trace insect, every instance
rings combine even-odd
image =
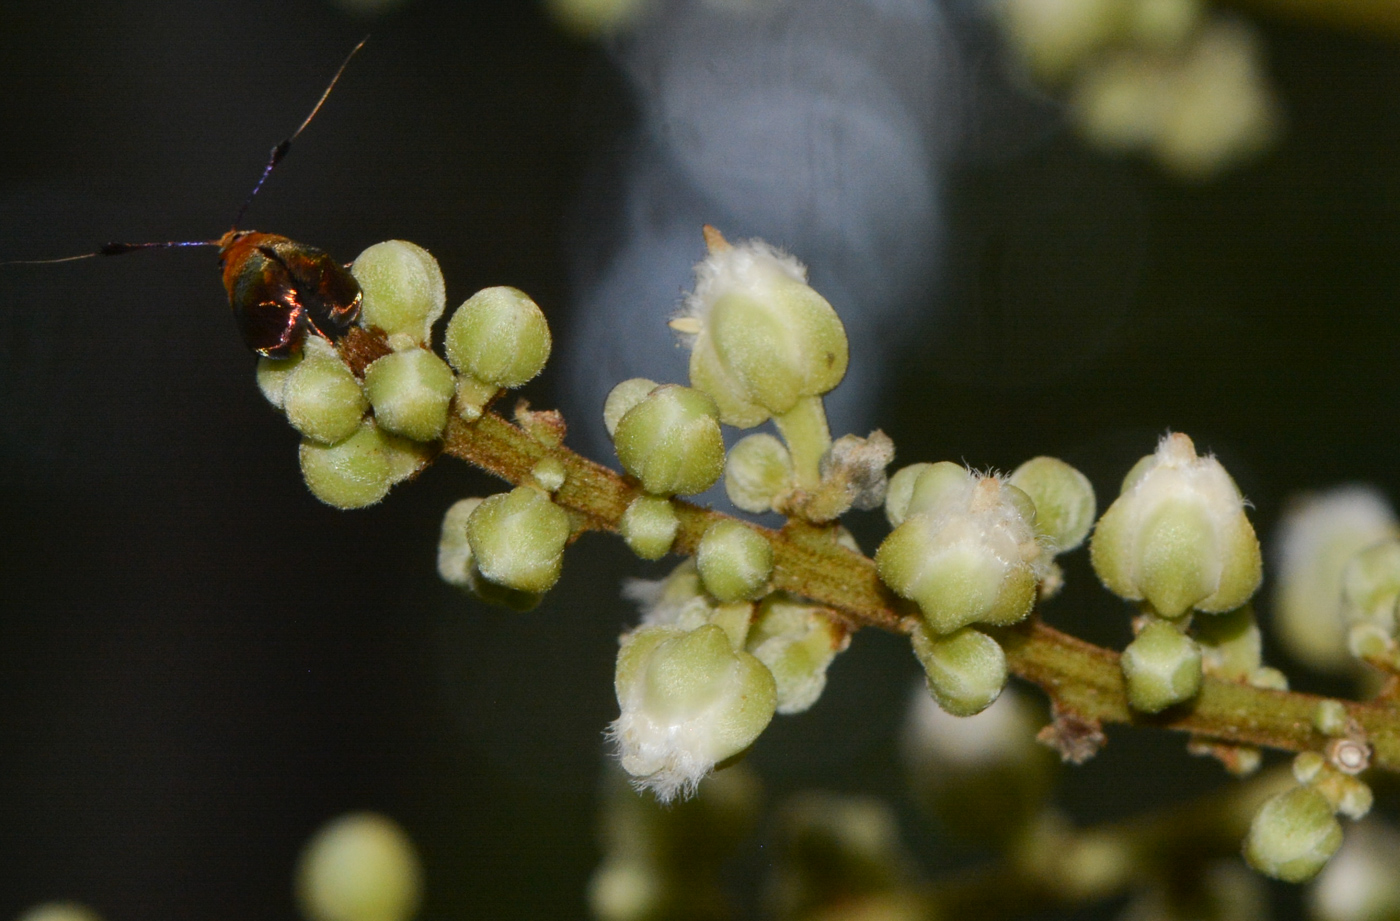
[[[275,146],[261,176],[235,215],[232,228],[216,240],[106,244],[96,252],[50,260],[27,260],[2,264],[50,264],[148,249],[218,246],[222,278],[237,325],[248,348],[260,355],[273,358],[286,358],[299,352],[306,335],[312,334],[333,342],[345,334],[359,316],[363,295],[353,275],[323,250],[279,235],[237,229],[247,209],[277,164],[286,156],[295,140],[317,115],[355,54],[365,45],[364,39],[348,54],[313,108],[293,134]]]

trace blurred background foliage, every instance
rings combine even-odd
[[[442,464],[374,510],[341,514],[318,504],[299,482],[293,433],[265,406],[225,307],[211,252],[195,250],[0,272],[0,587],[0,918],[47,898],[79,899],[110,920],[293,918],[292,869],[299,846],[330,816],[366,807],[397,817],[425,855],[425,918],[580,918],[592,866],[616,634],[635,617],[615,592],[621,576],[664,571],[633,562],[618,542],[587,538],[571,553],[561,586],[531,615],[483,609],[437,582],[433,567],[439,515],[455,499],[496,487],[458,464]],[[851,362],[881,369],[856,418],[893,436],[900,461],[951,459],[1008,469],[1035,453],[1057,454],[1087,472],[1106,502],[1130,465],[1170,426],[1218,453],[1251,499],[1265,539],[1291,491],[1365,479],[1396,495],[1398,282],[1400,54],[1392,37],[1257,16],[1284,128],[1269,154],[1210,183],[1179,183],[1148,163],[1089,150],[1042,99],[1010,104],[942,167],[941,246],[928,252],[931,279],[906,298],[890,350],[857,352]],[[486,284],[526,289],[563,331],[573,322],[570,263],[596,250],[589,201],[605,200],[637,110],[601,46],[561,31],[535,3],[416,0],[374,21],[323,0],[8,2],[0,12],[0,258],[37,258],[86,251],[104,242],[210,238],[222,232],[275,142],[294,128],[346,51],[368,31],[372,39],[325,110],[256,202],[245,225],[321,246],[346,261],[375,240],[411,238],[441,260],[452,305]],[[826,696],[811,713],[774,724],[750,759],[772,796],[813,786],[902,797],[895,749],[916,662],[896,639],[864,634],[834,667]],[[1220,784],[1222,771],[1162,735],[1116,733],[1100,758],[1067,774],[1057,797],[1082,822],[1112,819]],[[1050,621],[1095,641],[1122,646],[1129,628],[1079,557]],[[929,868],[962,861],[930,827],[909,821],[903,832]],[[569,404],[571,378],[548,372],[527,394],[540,405]],[[761,826],[736,882],[751,889],[767,859]],[[1340,689],[1289,667],[1296,687]],[[575,410],[575,433],[598,423]]]

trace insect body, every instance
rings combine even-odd
[[[294,141],[318,113],[351,60],[366,42],[362,41],[348,55],[310,113],[291,136],[274,147],[262,175],[238,211],[231,229],[217,240],[107,244],[97,252],[56,259],[9,262],[0,265],[58,263],[93,257],[119,255],[143,249],[218,246],[223,282],[239,329],[248,348],[265,357],[286,358],[298,352],[308,333],[335,342],[347,332],[359,315],[363,296],[359,285],[351,273],[324,251],[279,235],[237,229],[244,213],[276,165],[284,158]]]
[[[363,294],[354,277],[323,250],[277,235],[251,231],[230,230],[218,241],[223,282],[244,341],[250,349],[266,357],[283,358],[297,352],[308,332],[334,342],[347,332],[359,315]]]

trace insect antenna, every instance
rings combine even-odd
[[[0,261],[0,266],[23,265],[43,265],[63,263],[87,259],[95,257],[121,255],[138,250],[162,248],[173,248],[211,246],[220,246],[221,240],[209,241],[184,241],[129,243],[109,243],[94,252],[64,257],[45,259]]]
[[[273,170],[289,152],[292,144],[317,115],[356,53],[367,43],[368,37],[359,42],[345,58],[311,111],[292,135],[273,146],[268,162],[254,187],[236,213],[232,226],[237,228],[249,206]]]

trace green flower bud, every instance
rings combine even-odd
[[[485,500],[471,514],[467,524],[467,536],[481,574],[493,583],[520,591],[542,593],[554,585],[561,573],[563,553],[571,533],[569,515],[541,492],[529,487],[518,487],[509,493],[495,495]]]
[[[405,241],[395,240],[371,245],[354,260],[351,271],[364,293],[359,322],[365,328],[380,328],[391,338],[402,337],[415,344],[425,345],[430,341],[432,326],[444,312],[446,299],[444,278],[437,260],[421,247]]]
[[[1250,685],[1256,687],[1282,691],[1287,691],[1289,686],[1287,676],[1278,669],[1266,666],[1256,669],[1249,675],[1247,680]]]
[[[1118,0],[1065,0],[1048,4],[1039,0],[1009,0],[999,6],[1003,18],[1007,42],[1036,78],[1051,82],[1062,80],[1078,68],[1083,61],[1116,38],[1124,25],[1124,5]]]
[[[559,458],[551,456],[542,459],[531,468],[531,478],[541,489],[552,495],[558,491],[567,479],[567,469]]]
[[[340,817],[319,830],[303,850],[297,866],[297,894],[303,916],[310,921],[407,921],[416,913],[422,897],[422,870],[413,844],[399,826],[387,817],[371,813],[357,813]]]
[[[1249,865],[1266,876],[1292,883],[1305,882],[1316,875],[1340,847],[1343,837],[1341,828],[1326,797],[1313,786],[1299,786],[1275,795],[1264,803],[1254,817],[1244,845],[1244,856]]]
[[[467,524],[472,513],[482,502],[482,498],[467,498],[459,501],[449,508],[444,517],[440,534],[437,562],[439,575],[446,582],[488,603],[518,611],[528,611],[537,606],[542,596],[536,593],[523,592],[497,585],[484,578],[477,567],[467,533]]]
[[[334,444],[351,436],[359,427],[368,405],[359,383],[331,345],[316,337],[308,336],[304,346],[302,359],[287,373],[282,392],[282,405],[290,422],[305,438],[325,444]]]
[[[1383,921],[1400,917],[1400,875],[1395,872],[1396,855],[1400,853],[1400,833],[1391,825],[1371,820],[1358,823],[1347,831],[1345,842],[1317,879],[1308,894],[1309,916],[1322,921]]]
[[[771,575],[773,566],[773,552],[771,544],[752,528],[733,520],[722,520],[710,526],[702,536],[696,555],[697,565],[704,588],[723,603],[754,598],[763,592]]]
[[[892,527],[899,527],[910,515],[931,513],[936,514],[945,509],[966,501],[968,485],[974,476],[962,465],[944,461],[935,464],[917,463],[901,469],[890,478],[885,499],[886,516]]]
[[[1196,639],[1202,650],[1202,668],[1205,673],[1232,681],[1248,681],[1261,667],[1262,638],[1250,604],[1225,614],[1201,619],[1193,624]]]
[[[1027,617],[1035,601],[1037,584],[1050,558],[1041,550],[1034,527],[1034,508],[1029,496],[998,478],[977,476],[953,465],[932,465],[911,482],[897,474],[890,488],[912,486],[907,518],[883,541],[875,556],[881,579],[899,595],[916,601],[933,631],[947,634],[972,623],[1007,625]]]
[[[767,667],[775,679],[777,698],[777,713],[787,715],[805,712],[817,701],[825,687],[827,670],[836,655],[849,646],[849,633],[837,624],[820,608],[776,592],[763,600],[746,639],[746,649]]]
[[[618,423],[627,412],[638,404],[659,385],[652,381],[644,378],[632,378],[617,384],[610,392],[605,402],[604,411],[605,427],[611,437],[615,434]]]
[[[364,390],[374,411],[379,426],[385,430],[418,441],[431,441],[440,437],[446,424],[449,405],[455,392],[455,378],[444,361],[428,349],[415,347],[381,357],[369,365],[365,372]]]
[[[1351,623],[1370,622],[1392,637],[1396,630],[1396,609],[1400,599],[1400,539],[1388,538],[1357,553],[1345,567],[1342,577],[1342,612]]]
[[[686,316],[673,322],[674,328],[691,338],[690,376],[692,385],[714,397],[724,423],[747,429],[761,423],[771,415],[781,415],[792,409],[802,397],[819,396],[834,388],[844,376],[849,354],[844,328],[830,304],[807,285],[805,267],[762,241],[749,241],[732,247],[712,228],[706,228],[709,256],[696,267],[696,287],[685,303]]]
[[[1049,749],[1036,742],[1037,731],[1045,724],[1045,715],[1024,693],[1009,685],[988,708],[970,717],[954,716],[943,709],[923,685],[913,689],[901,747],[915,797],[958,837],[991,844],[1006,843],[1025,831],[1044,809],[1059,761]]]
[[[925,671],[929,691],[941,707],[953,716],[968,717],[983,711],[998,698],[1006,684],[1009,672],[1005,653],[999,644],[988,635],[968,626],[947,635],[938,635],[921,624],[910,634],[914,651]]]
[[[668,499],[655,496],[641,496],[631,502],[625,511],[619,523],[619,530],[629,548],[642,559],[651,560],[659,559],[669,552],[679,528],[679,520],[673,507]]]
[[[1275,542],[1279,548],[1272,619],[1280,639],[1291,654],[1313,669],[1337,673],[1348,673],[1355,665],[1348,651],[1346,622],[1341,610],[1343,573],[1348,563],[1360,550],[1398,534],[1395,516],[1384,496],[1371,487],[1354,485],[1294,498],[1286,509]]]
[[[479,382],[507,388],[519,387],[533,378],[543,369],[551,351],[551,338],[547,322],[540,308],[523,292],[511,287],[491,287],[478,292],[461,305],[448,321],[444,345],[448,360],[455,369]]]
[[[621,763],[640,788],[650,788],[662,802],[691,796],[699,782],[718,764],[745,751],[770,722],[776,707],[776,690],[772,674],[752,655],[734,649],[725,631],[713,624],[688,632],[671,627],[643,627],[623,637],[616,670],[615,686],[621,714],[608,731],[618,746]]]
[[[1155,619],[1148,623],[1124,651],[1121,658],[1121,665],[1127,684],[1129,703],[1143,713],[1155,713],[1191,698],[1199,691],[1202,678],[1202,654],[1198,645],[1169,622]]]
[[[305,353],[304,349],[287,358],[277,358],[259,357],[256,372],[256,380],[261,394],[277,409],[284,410],[284,394],[286,381],[292,370],[296,368],[302,361]]]
[[[18,916],[17,921],[102,921],[101,916],[85,905],[74,902],[44,902],[28,909]]]
[[[316,497],[326,504],[342,509],[360,508],[378,503],[394,483],[389,445],[371,420],[365,420],[349,438],[329,446],[307,439],[302,441],[299,451],[300,466],[307,486]]]
[[[691,494],[702,492],[717,481],[723,469],[724,447],[714,402],[702,392],[677,385],[664,385],[655,389],[620,418],[614,433],[614,444],[623,467],[640,481],[644,490],[656,495]]]
[[[790,451],[777,437],[766,433],[757,433],[741,438],[730,450],[726,459],[724,472],[726,493],[735,506],[745,511],[759,513],[772,510],[776,501],[794,487],[794,467]]]
[[[1056,554],[1076,549],[1090,532],[1096,513],[1096,500],[1092,485],[1084,474],[1068,464],[1056,458],[1041,456],[1025,462],[1012,473],[1008,481],[1028,494],[1035,504],[1037,529],[1050,540]]]
[[[1350,717],[1344,704],[1339,701],[1330,699],[1323,699],[1315,708],[1312,721],[1315,729],[1322,734],[1332,737],[1340,737],[1346,735],[1350,726]]]
[[[1233,480],[1213,456],[1198,457],[1190,437],[1177,432],[1163,438],[1155,454],[1142,459],[1125,478],[1122,493],[1100,520],[1091,543],[1091,556],[1095,571],[1108,589],[1129,601],[1147,600],[1162,617],[1179,617],[1193,608],[1215,614],[1241,606],[1255,593],[1263,573],[1258,541],[1244,511],[1244,501]]]

